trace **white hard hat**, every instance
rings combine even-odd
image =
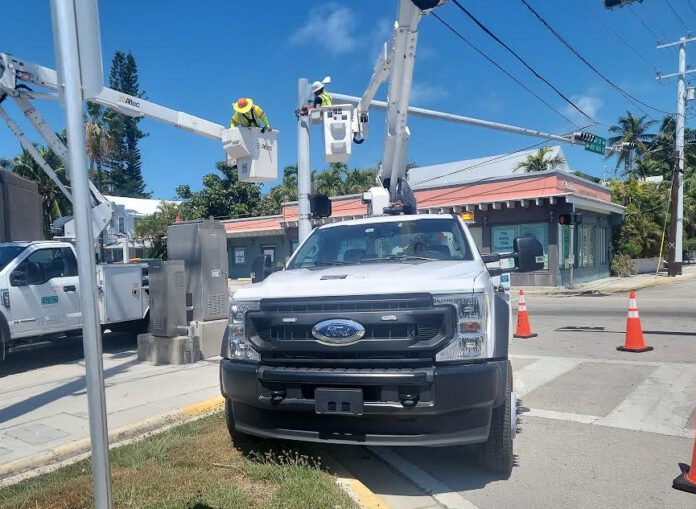
[[[319,91],[324,88],[325,84],[319,81],[316,81],[312,83],[311,88],[312,92],[315,93]]]

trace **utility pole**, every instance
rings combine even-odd
[[[298,109],[297,118],[297,155],[298,177],[298,207],[299,211],[298,226],[298,240],[300,244],[308,237],[312,230],[309,197],[311,190],[310,140],[310,125],[309,116],[301,113],[301,110],[308,105],[308,101],[311,93],[309,82],[305,77],[298,80],[297,97],[297,105]]]
[[[682,274],[683,228],[683,184],[684,162],[684,137],[686,104],[688,99],[685,83],[685,75],[695,71],[686,69],[686,43],[696,41],[696,37],[681,37],[679,41],[658,45],[657,50],[678,45],[678,72],[671,74],[663,75],[658,72],[657,79],[661,80],[666,78],[677,77],[677,111],[676,122],[674,164],[672,180],[672,205],[670,229],[669,260],[668,273],[670,277]]]

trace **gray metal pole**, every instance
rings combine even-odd
[[[574,236],[575,228],[574,224],[570,224],[569,247],[570,257],[569,280],[569,288],[574,288],[574,267],[575,263],[574,240]]]
[[[297,124],[297,154],[298,176],[298,195],[299,211],[298,230],[299,242],[301,243],[308,237],[312,230],[310,214],[309,194],[311,193],[310,139],[310,128],[309,117],[305,115],[298,115]],[[309,82],[305,77],[298,80],[297,97],[298,108],[306,106],[311,92]]]
[[[518,134],[578,145],[584,145],[584,142],[568,137],[520,127],[448,113],[418,107],[408,106],[408,113],[411,115],[442,120],[469,125]],[[359,97],[335,93],[330,93],[335,103],[343,102],[351,104],[356,104],[360,101]],[[372,100],[369,107],[383,110],[387,108],[386,101]]]
[[[83,344],[85,359],[90,435],[92,457],[91,461],[93,478],[95,507],[99,509],[111,509],[112,500],[108,446],[107,416],[103,378],[103,367],[100,323],[98,318],[94,250],[94,238],[92,228],[90,198],[87,169],[83,120],[82,89],[80,73],[74,5],[72,0],[51,0],[55,31],[56,51],[58,66],[59,88],[65,113],[68,143],[69,163],[73,196],[73,210],[76,232],[78,269],[83,327]]]
[[[676,177],[678,186],[676,210],[676,234],[674,240],[675,244],[674,269],[669,271],[674,276],[682,273],[683,220],[683,188],[684,156],[685,111],[686,107],[686,90],[685,83],[686,61],[686,37],[681,37],[679,47],[679,61],[677,95],[677,107],[675,148],[677,153],[678,162],[677,166],[678,170]]]

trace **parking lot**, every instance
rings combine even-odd
[[[615,351],[623,341],[628,299],[626,294],[576,296],[527,296],[532,330],[540,335],[530,340],[514,339],[511,350],[515,383],[520,405],[520,425],[515,443],[516,463],[509,480],[483,472],[476,466],[472,447],[454,447],[441,449],[332,447],[326,449],[371,489],[394,508],[457,507],[553,507],[571,503],[575,507],[688,507],[694,496],[671,489],[671,481],[679,472],[678,462],[689,463],[693,445],[696,374],[696,313],[692,299],[696,283],[687,281],[640,290],[638,300],[646,343],[655,347],[653,352],[634,354]],[[0,463],[6,464],[44,452],[89,435],[80,338],[13,354],[0,368]],[[105,336],[105,369],[110,430],[121,427],[219,395],[217,365],[215,359],[182,366],[156,366],[138,362],[133,338],[123,333]]]

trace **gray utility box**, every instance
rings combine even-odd
[[[150,320],[150,331],[153,336],[174,337],[181,335],[182,331],[177,327],[185,327],[189,324],[186,319],[185,263],[179,260],[172,261],[158,261],[149,263]]]
[[[187,306],[192,306],[192,312],[187,317],[189,321],[207,321],[228,318],[228,300],[229,296],[228,283],[228,260],[226,234],[223,224],[213,219],[209,220],[179,222],[168,227],[167,238],[168,260],[184,260],[186,268],[185,282],[187,298]]]
[[[42,199],[39,193],[37,184],[5,170],[0,170],[0,242],[42,240],[44,239],[43,224]]]

